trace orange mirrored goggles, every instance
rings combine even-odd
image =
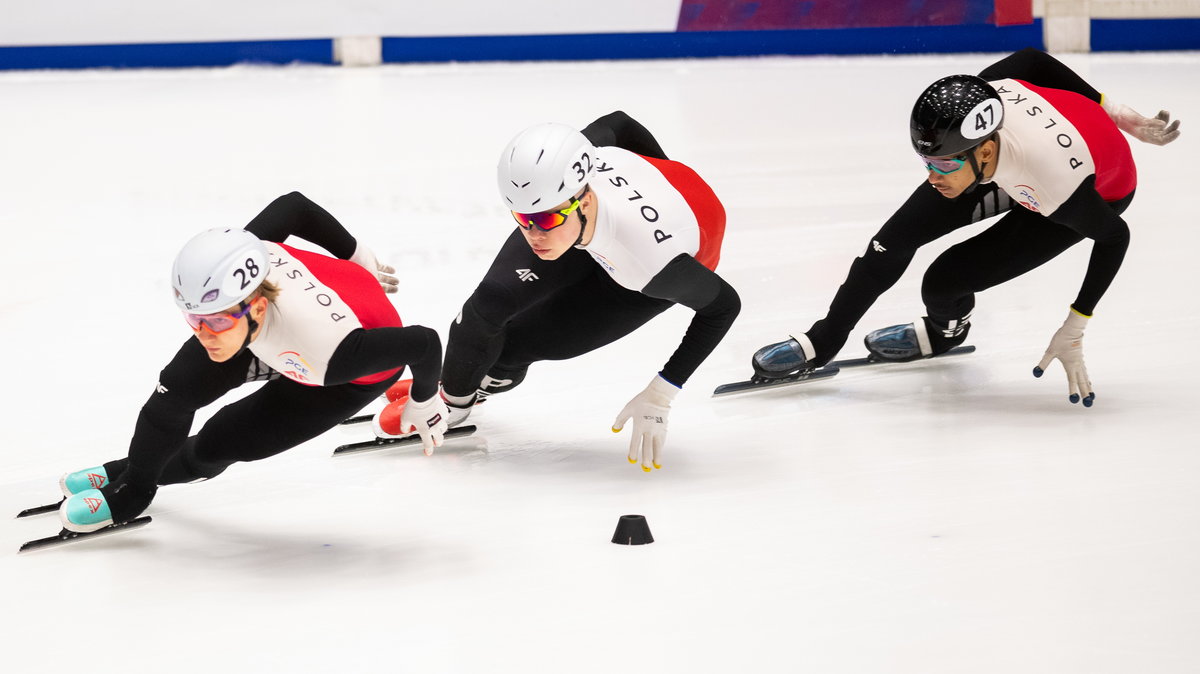
[[[543,231],[550,231],[565,223],[569,215],[580,207],[581,203],[580,198],[575,198],[567,208],[563,209],[529,214],[510,211],[519,226],[526,230],[531,230],[535,227]]]

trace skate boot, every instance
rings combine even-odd
[[[376,436],[380,438],[392,438],[401,437],[409,434],[400,432],[402,414],[405,405],[410,399],[407,393],[402,396],[390,401],[380,412],[375,415],[372,421],[372,428]]]
[[[412,383],[411,378],[398,381],[388,388],[385,394],[388,404],[372,421],[377,437],[386,438],[398,437],[399,422],[405,403],[409,400]],[[488,394],[483,388],[496,381],[486,376],[480,389],[473,395],[464,397],[447,396],[444,392],[440,392],[449,409],[448,426],[453,427],[461,424],[470,413],[472,407],[483,402]]]
[[[476,394],[473,400],[465,404],[459,404],[451,401],[449,397],[443,394],[443,399],[446,403],[449,413],[447,420],[447,424],[449,428],[453,428],[462,425],[470,414],[474,406],[482,403],[484,400]]]
[[[780,379],[798,375],[815,369],[816,365],[813,361],[815,354],[815,349],[806,334],[802,333],[799,337],[768,345],[755,352],[752,358],[752,365],[757,379]]]
[[[109,478],[104,465],[94,467],[62,475],[59,481],[60,488],[64,496],[69,497],[90,489],[99,489],[109,483]]]
[[[113,524],[113,518],[109,506],[103,493],[98,489],[86,489],[76,494],[69,496],[60,507],[59,511],[62,524],[65,529],[79,533],[89,533]]]
[[[451,395],[442,390],[440,394],[448,409],[449,414],[447,420],[448,428],[454,428],[463,424],[472,412],[473,408],[484,403],[489,396],[511,390],[523,382],[527,372],[526,368],[518,371],[494,371],[484,376],[475,392],[464,396]]]
[[[863,342],[874,360],[889,362],[907,362],[931,356],[932,350],[924,321],[920,320],[914,323],[890,326],[868,333]]]
[[[487,397],[478,390],[469,396],[454,396],[441,391],[440,395],[447,406],[448,410],[447,424],[450,429],[462,425],[471,413],[474,406],[482,404]]]
[[[68,497],[59,508],[60,518],[65,529],[80,533],[87,533],[101,529],[116,522],[126,522],[138,516],[152,503],[158,487],[146,489],[137,487],[126,481],[123,474],[103,489],[89,489]]]
[[[965,341],[970,325],[970,314],[962,318],[949,321],[944,325],[926,316],[913,323],[892,326],[874,331],[867,335],[863,342],[874,360],[889,362],[907,362],[942,354]]]

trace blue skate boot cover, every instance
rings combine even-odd
[[[98,489],[88,489],[67,498],[60,508],[60,518],[64,528],[70,531],[81,533],[87,533],[101,529],[113,523],[113,519],[107,502],[102,492]]]
[[[59,481],[61,491],[66,497],[91,489],[99,489],[107,485],[109,480],[105,467],[103,465],[64,474]]]

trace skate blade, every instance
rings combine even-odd
[[[73,532],[63,529],[58,535],[29,541],[20,546],[18,554],[27,553],[80,542],[140,528],[153,521],[150,516],[142,516],[124,523],[114,524],[92,532],[86,533]]]
[[[397,438],[378,439],[338,446],[333,452],[333,456],[342,456],[398,447],[414,445],[421,446],[422,442],[420,436],[415,434]],[[476,431],[476,426],[472,425],[453,427],[445,433],[444,437],[446,441],[456,438],[469,436]]]
[[[788,377],[776,379],[765,379],[759,378],[720,385],[715,389],[711,397],[721,397],[738,394],[788,387],[835,376],[839,371],[838,367],[831,365]]]
[[[976,348],[974,345],[964,345],[953,348],[942,354],[925,358],[918,358],[902,361],[894,361],[881,359],[873,355],[862,358],[849,359],[833,361],[829,365],[845,368],[859,367],[869,365],[899,365],[916,363],[953,356],[965,355],[975,352]]]
[[[59,509],[61,505],[66,499],[64,496],[60,501],[31,508],[20,511],[16,516],[16,518],[22,518],[55,512]]]

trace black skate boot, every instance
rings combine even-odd
[[[754,380],[782,379],[800,375],[815,369],[815,349],[806,334],[802,333],[798,338],[792,337],[785,341],[764,346],[753,354],[752,365],[755,375]]]
[[[964,342],[970,327],[970,314],[962,318],[950,320],[944,324],[928,317],[913,323],[891,326],[871,332],[864,338],[864,343],[874,360],[889,362],[907,362],[936,356],[944,353]]]

